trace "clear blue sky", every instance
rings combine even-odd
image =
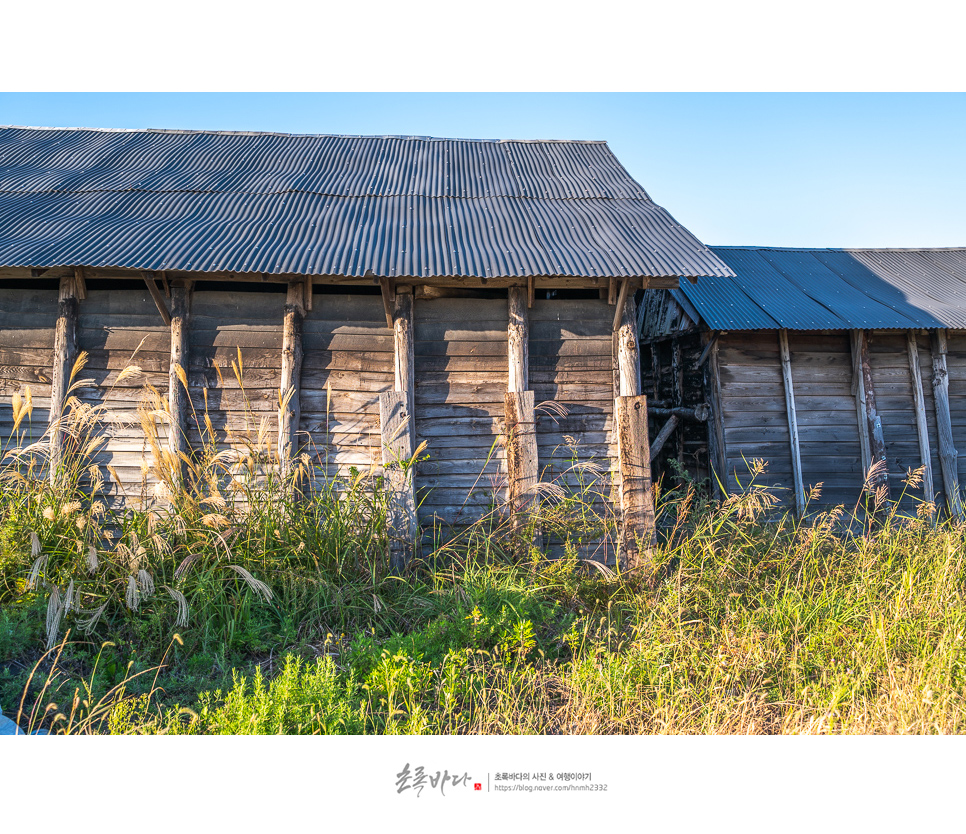
[[[810,93],[393,93],[225,93],[0,93],[0,123],[51,126],[257,130],[306,133],[418,135],[477,138],[543,138],[606,139],[620,160],[656,200],[707,244],[818,246],[966,246],[966,94]]]

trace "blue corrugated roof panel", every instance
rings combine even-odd
[[[766,247],[710,247],[736,273],[734,278],[713,276],[702,279],[697,286],[682,284],[681,289],[711,329],[755,329],[780,327],[795,330],[836,330],[854,328],[904,329],[946,327],[966,330],[966,249],[893,250],[889,249],[813,249]]]
[[[17,128],[0,128],[0,266],[44,267],[79,265],[144,269],[364,276],[367,272],[394,277],[654,276],[678,277],[731,274],[727,266],[651,199],[602,142],[453,140],[407,137],[296,136],[288,134]]]

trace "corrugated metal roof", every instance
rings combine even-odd
[[[346,275],[361,277],[367,272],[396,277],[521,277],[533,275],[693,277],[731,272],[720,260],[653,200],[629,175],[604,142],[459,140],[410,137],[301,136],[288,134],[175,131],[120,131],[0,127],[0,265],[40,267],[75,265],[145,269]]]
[[[966,330],[966,248],[932,249],[818,249],[760,247],[710,247],[734,272],[733,276],[712,276],[701,280],[698,285],[682,284],[680,289],[711,329],[758,329],[827,330],[857,328],[905,329],[946,327]]]

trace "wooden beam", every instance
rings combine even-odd
[[[87,297],[86,283],[85,268],[81,266],[73,267],[73,271],[75,284],[75,293],[79,301],[85,301]]]
[[[161,293],[156,284],[153,273],[149,272],[144,272],[142,276],[151,295],[166,326],[170,326],[171,322],[171,316],[166,306]]]
[[[395,296],[394,288],[389,278],[385,277],[379,277],[378,282],[380,287],[386,320],[388,327],[393,328],[393,304]]]
[[[396,391],[380,393],[380,414],[384,472],[384,485],[388,500],[387,534],[388,538],[390,571],[397,573],[404,571],[413,558],[418,540],[418,520],[416,508],[413,478],[415,468],[412,464],[413,446],[412,421],[406,405],[405,393]]]
[[[869,485],[873,492],[885,491],[885,504],[891,500],[889,489],[887,465],[887,456],[881,419],[877,412],[876,398],[871,369],[867,331],[857,329],[854,343],[857,353],[860,376],[860,387],[864,400],[864,419],[868,441],[870,468],[881,462],[884,464],[877,476],[873,478]],[[856,351],[853,349],[853,362],[856,358]],[[868,470],[866,470],[866,480],[868,480]]]
[[[617,279],[612,276],[608,278],[607,297],[607,301],[609,305],[615,305],[617,302]]]
[[[172,312],[170,324],[170,355],[168,393],[169,414],[171,422],[169,430],[168,449],[172,457],[172,464],[178,487],[184,488],[189,468],[186,459],[190,453],[190,445],[188,440],[190,397],[186,386],[190,364],[190,324],[191,282],[180,282],[172,289]]]
[[[313,291],[314,283],[313,278],[310,276],[305,278],[305,286],[303,291],[304,297],[303,299],[304,303],[304,307],[306,311],[311,311],[313,308]]]
[[[922,381],[918,343],[918,338],[915,330],[907,330],[907,348],[912,386],[920,453],[921,465],[924,469],[923,476],[923,489],[925,500],[933,504],[935,500],[933,473],[931,463],[931,454]]]
[[[414,296],[411,287],[401,287],[395,298],[393,312],[394,346],[395,390],[405,395],[406,406],[411,418],[414,413],[414,346],[413,313]]]
[[[509,288],[508,293],[508,392],[523,392],[529,389],[529,353],[528,349],[529,335],[529,317],[526,302],[526,291],[522,288]]]
[[[613,329],[616,330],[619,328],[624,311],[631,285],[630,279],[622,279],[619,293],[617,297],[616,306],[613,324]]]
[[[649,565],[651,548],[656,541],[647,421],[647,398],[642,395],[632,396],[620,396],[615,399],[615,424],[617,431],[620,484],[621,534],[620,548],[624,568],[629,571],[636,571]]]
[[[515,532],[523,530],[539,507],[539,497],[536,491],[538,480],[538,454],[535,415],[535,399],[533,390],[510,391],[505,394],[506,448],[508,479],[508,497],[511,510],[512,525]],[[543,546],[542,533],[537,529],[534,534],[533,546],[541,551]]]
[[[675,414],[672,413],[650,446],[650,460],[655,459],[678,424],[680,418]]]
[[[952,517],[960,520],[963,516],[963,508],[959,491],[958,470],[958,453],[955,447],[951,422],[947,362],[946,358],[948,351],[946,329],[938,329],[931,332],[931,341],[933,368],[933,388],[936,411],[940,461],[948,510]]]
[[[304,300],[305,282],[291,282],[288,287],[284,309],[282,357],[279,392],[279,419],[278,453],[282,478],[288,478],[292,473],[294,459],[298,456],[299,448],[298,435],[301,413],[300,383],[303,357],[302,332],[305,313]]]
[[[527,307],[532,308],[535,298],[535,276],[528,276],[527,283]]]
[[[798,426],[787,329],[780,329],[778,332],[786,410],[790,439],[790,446],[795,495],[795,513],[800,517],[805,513],[805,499]]]
[[[55,327],[54,349],[49,414],[50,449],[49,464],[49,477],[52,484],[57,485],[63,456],[63,436],[62,423],[71,380],[71,373],[77,357],[77,332],[78,304],[76,278],[72,275],[60,279],[58,306],[58,316]]]

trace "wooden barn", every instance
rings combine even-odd
[[[0,128],[0,445],[39,441],[63,411],[72,367],[80,351],[87,355],[78,402],[111,404],[104,416],[106,440],[94,458],[106,490],[119,502],[151,498],[155,475],[137,410],[147,381],[168,401],[157,428],[171,453],[192,456],[213,432],[222,449],[266,431],[283,469],[308,454],[314,480],[343,477],[350,469],[385,471],[393,497],[397,557],[405,558],[418,536],[417,524],[465,524],[497,505],[525,513],[538,479],[567,478],[574,459],[599,463],[610,481],[630,557],[653,526],[645,399],[641,398],[636,313],[638,300],[655,290],[677,290],[680,277],[730,276],[730,268],[647,196],[602,141],[493,141],[144,130]],[[55,429],[45,451],[55,480],[66,438]],[[393,463],[424,443],[426,458],[413,474]],[[31,391],[32,417],[14,430],[14,408]]]
[[[806,249],[749,247],[711,247],[734,272],[646,295],[639,313],[641,319],[643,388],[651,404],[651,427],[656,436],[654,470],[672,479],[682,471],[731,492],[750,482],[749,463],[756,458],[768,463],[757,483],[774,485],[785,506],[802,513],[811,488],[821,483],[821,496],[808,502],[809,510],[840,504],[855,506],[873,462],[884,461],[873,473],[869,488],[887,488],[889,498],[914,511],[922,501],[934,502],[956,516],[962,513],[959,486],[966,474],[956,449],[966,447],[966,249]],[[908,472],[923,467],[922,486],[907,486]]]

